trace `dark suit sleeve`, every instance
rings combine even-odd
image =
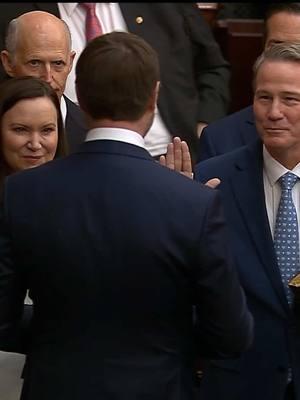
[[[180,5],[184,19],[185,29],[191,41],[194,58],[195,72],[195,80],[197,85],[200,102],[200,106],[198,112],[198,121],[209,123],[226,115],[228,111],[230,99],[229,78],[230,80],[230,68],[229,64],[224,58],[218,44],[213,35],[211,28],[202,16],[200,11],[195,3],[180,4]]]
[[[207,210],[202,235],[199,241],[199,264],[201,261],[201,268],[195,268],[194,287],[196,310],[198,326],[198,342],[199,354],[203,357],[222,358],[235,356],[249,347],[252,341],[253,331],[253,319],[247,307],[244,292],[240,285],[237,274],[228,245],[228,235],[221,204],[219,191],[215,190],[212,202]]]
[[[16,347],[22,347],[21,341],[19,343],[24,306],[24,300],[26,293],[26,288],[22,275],[18,270],[13,255],[13,250],[12,241],[7,222],[7,215],[5,215],[5,207],[1,203],[0,212],[0,349],[7,351],[18,351]]]

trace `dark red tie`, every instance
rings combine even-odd
[[[86,41],[88,42],[98,36],[102,34],[103,34],[102,28],[99,20],[95,13],[95,9],[96,3],[78,3],[86,9],[86,25],[85,23],[86,29]]]

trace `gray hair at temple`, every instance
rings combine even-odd
[[[5,47],[6,49],[12,56],[13,57],[15,53],[17,48],[18,38],[20,27],[20,23],[19,18],[14,18],[16,19],[11,20],[8,25],[7,27],[5,39]],[[69,45],[70,51],[72,46],[72,42],[70,30],[68,26],[65,22],[65,21],[61,20],[62,23],[65,29],[67,36],[69,39]]]
[[[258,57],[254,64],[253,69],[253,87],[255,87],[256,78],[258,71],[263,63],[269,61],[276,61],[299,62],[299,70],[300,68],[300,42],[284,42],[275,44],[264,50],[262,54]]]

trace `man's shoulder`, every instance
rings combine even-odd
[[[217,131],[220,129],[229,129],[234,128],[244,122],[254,123],[253,111],[253,107],[251,106],[247,106],[249,107],[243,108],[243,109],[226,116],[211,123],[205,128],[206,132],[209,131]]]
[[[215,174],[215,177],[218,177],[226,175],[230,173],[235,165],[240,162],[245,162],[247,161],[250,148],[249,145],[245,145],[226,153],[198,162],[195,166],[194,170],[195,174],[195,179],[202,181],[201,177],[205,176],[206,177],[211,174]],[[253,146],[251,143],[251,147]]]

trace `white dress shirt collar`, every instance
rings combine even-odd
[[[274,186],[280,177],[286,173],[290,171],[272,157],[264,145],[263,148],[263,152],[264,168],[266,175],[267,178],[271,186]],[[298,163],[291,171],[293,173],[299,177],[300,179],[300,163]]]
[[[66,102],[64,96],[62,96],[60,102],[60,106],[62,117],[62,119],[65,127],[66,120],[67,110]]]
[[[144,139],[139,133],[127,129],[119,128],[94,128],[88,132],[85,141],[100,140],[110,140],[119,141],[135,145],[140,147],[145,148]]]
[[[61,6],[69,17],[71,16],[75,9],[80,3],[58,3],[60,8]],[[108,2],[107,3],[108,5],[112,4],[114,3]]]

